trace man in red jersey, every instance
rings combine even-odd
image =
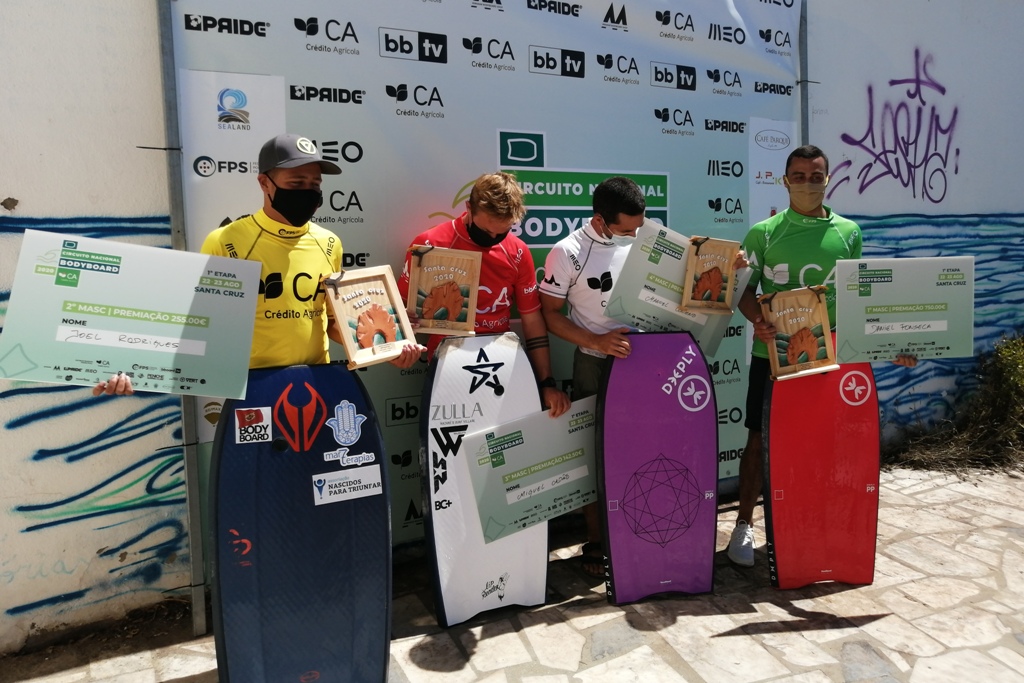
[[[566,411],[570,404],[568,396],[557,388],[551,373],[549,342],[546,324],[542,315],[534,262],[528,247],[521,239],[510,234],[511,226],[525,216],[522,191],[514,176],[500,172],[481,175],[474,183],[465,211],[461,216],[433,227],[414,238],[411,245],[427,245],[481,253],[482,258],[475,324],[475,331],[480,334],[509,332],[512,304],[518,305],[525,338],[524,344],[542,395],[542,401],[554,418]],[[398,286],[403,299],[408,300],[411,253],[407,251],[405,265]],[[441,336],[432,334],[427,346],[431,355],[441,341]],[[407,354],[392,364],[408,367],[416,360]]]

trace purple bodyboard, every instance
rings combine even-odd
[[[631,603],[659,593],[704,593],[712,591],[716,532],[718,457],[717,409],[711,377],[703,352],[688,332],[631,334],[632,351],[628,359],[614,359],[606,372],[598,404],[597,458],[599,475],[599,498],[604,524],[608,600],[615,604]]]

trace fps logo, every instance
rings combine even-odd
[[[651,85],[653,86],[696,91],[697,73],[695,67],[674,64],[662,63],[651,61]]]
[[[206,155],[197,157],[194,161],[193,166],[194,172],[201,177],[207,178],[219,173],[232,173],[237,174],[258,173],[258,166],[256,163],[243,161],[217,161]]]
[[[390,28],[379,27],[379,53],[381,57],[385,57],[436,63],[447,63],[447,36],[443,34],[421,32]]]
[[[579,78],[585,78],[585,52],[579,51],[530,45],[530,72],[534,73]]]
[[[266,31],[270,24],[266,22],[259,21],[255,22],[248,20],[223,17],[220,18],[208,15],[192,14],[184,14],[185,30],[194,31],[225,33],[234,35],[266,37]]]

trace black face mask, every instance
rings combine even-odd
[[[322,191],[315,189],[290,189],[280,188],[268,175],[267,177],[277,190],[271,200],[271,207],[285,218],[289,224],[295,227],[300,227],[306,224],[313,216],[322,203]]]
[[[510,230],[495,236],[491,235],[471,222],[467,226],[467,234],[474,243],[483,248],[489,248],[495,246],[503,241],[509,234]]]

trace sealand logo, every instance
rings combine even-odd
[[[234,130],[250,130],[249,112],[243,108],[247,105],[247,97],[244,91],[237,89],[225,88],[218,93],[217,114],[218,128]]]

